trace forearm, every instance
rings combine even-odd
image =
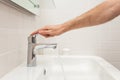
[[[93,9],[80,16],[79,16],[74,19],[64,23],[63,26],[64,24],[66,28],[67,26],[66,31],[79,28],[85,27],[92,26],[104,23],[111,20],[116,17],[120,14],[120,0],[115,0],[117,1],[113,0],[109,0],[107,1],[106,1],[102,3]]]

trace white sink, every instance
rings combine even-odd
[[[113,66],[107,62],[103,59],[99,57],[91,56],[59,56],[37,56],[37,66],[35,67],[25,67],[25,64],[20,65],[20,66],[11,72],[9,73],[0,80],[120,80],[120,71],[118,70]]]
[[[39,65],[36,67],[26,67],[26,65],[24,62],[23,64],[19,66],[4,76],[2,76],[4,77],[0,79],[1,80],[38,80],[38,77],[43,74],[43,67],[40,65]],[[41,78],[42,78],[42,77],[41,76]]]

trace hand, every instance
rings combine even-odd
[[[31,35],[38,34],[39,34],[45,37],[53,37],[61,34],[65,32],[65,26],[61,25],[49,25],[44,27],[40,29],[39,29],[31,34]]]

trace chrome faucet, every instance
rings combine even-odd
[[[55,44],[41,44],[36,42],[36,35],[32,35],[34,36],[29,36],[28,39],[28,50],[27,61],[27,65],[28,67],[32,67],[36,66],[36,55],[34,51],[35,48],[38,47],[40,48],[38,49],[51,48],[55,49],[57,46],[56,42]]]

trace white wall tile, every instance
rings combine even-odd
[[[0,2],[0,37],[1,35],[0,42],[0,77],[1,77],[5,74],[13,69],[24,60],[25,62],[27,51],[27,37],[33,27],[34,23],[30,22],[33,20],[33,15],[27,14],[29,15],[20,12],[15,9]]]
[[[120,21],[119,23],[120,17],[118,17],[113,20],[109,22],[98,26],[87,28],[83,28],[81,29],[68,32],[58,37],[57,36],[57,41],[60,46],[60,50],[64,49],[65,48],[69,48],[70,50],[69,54],[72,55],[92,55],[100,56],[104,58],[108,61],[112,63],[113,62],[120,62],[119,56],[120,50],[120,36],[119,38],[120,30]],[[39,17],[37,17],[37,24],[39,24],[41,26],[47,25],[50,24],[50,25],[59,24],[64,22],[81,14],[87,10],[88,10],[98,4],[102,2],[102,0],[96,1],[97,0],[93,0],[90,2],[86,0],[82,2],[82,1],[79,0],[77,3],[81,2],[81,4],[82,5],[75,7],[70,5],[74,3],[68,4],[67,5],[67,1],[70,2],[67,0],[65,1],[63,1],[64,4],[62,5],[58,5],[58,9],[57,7],[56,10],[44,10],[39,13],[41,13]],[[117,63],[113,65],[119,65],[119,63]],[[62,3],[62,0],[61,1],[57,1],[61,3]],[[91,6],[87,6],[87,9],[86,6],[88,4]],[[73,9],[69,8],[72,7]],[[120,67],[116,67],[119,68],[120,70]],[[79,11],[78,9],[80,7]],[[38,22],[40,21],[41,23]],[[56,1],[58,0],[54,0]],[[83,4],[84,2],[84,6]],[[62,51],[59,53],[61,53]],[[93,3],[95,4],[92,4]],[[39,29],[39,26],[38,27]]]

